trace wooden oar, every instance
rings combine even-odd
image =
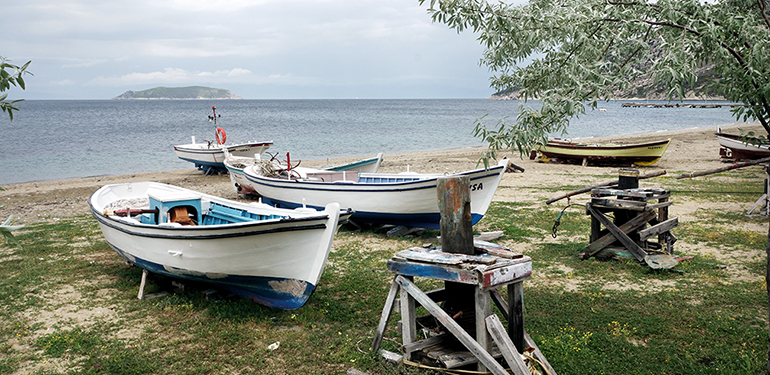
[[[572,191],[550,199],[546,201],[546,204],[550,204],[556,201],[576,195],[588,192],[596,188],[607,186],[619,185],[619,180],[616,180],[608,182],[588,187]],[[638,179],[646,179],[667,174],[665,170],[639,176]]]
[[[770,162],[770,157],[768,157],[747,162],[739,163],[726,167],[717,168],[715,169],[698,172],[694,172],[687,174],[683,174],[676,177],[676,179],[692,178],[707,175],[721,172],[731,170],[763,163]]]

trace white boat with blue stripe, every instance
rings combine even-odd
[[[150,272],[176,278],[215,284],[266,306],[283,309],[296,309],[304,305],[314,291],[323,272],[335,233],[340,223],[346,222],[352,212],[340,209],[337,203],[326,204],[322,211],[307,208],[291,209],[280,209],[260,203],[241,203],[170,185],[152,182],[139,182],[104,186],[91,195],[90,202],[91,212],[98,222],[108,244],[119,254],[131,263]]]
[[[283,173],[284,177],[267,177],[258,166],[252,166],[243,169],[249,187],[262,197],[262,202],[284,208],[292,208],[305,206],[315,208],[322,207],[331,202],[338,202],[341,207],[348,207],[355,211],[350,220],[357,223],[387,224],[418,228],[439,229],[440,213],[438,205],[437,186],[437,179],[448,175],[442,174],[422,174],[412,173],[392,174],[306,170],[299,168]],[[497,165],[486,169],[477,169],[456,174],[453,176],[468,176],[470,180],[471,212],[473,225],[485,215],[508,164],[508,159],[502,159]]]

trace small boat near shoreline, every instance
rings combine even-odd
[[[176,154],[180,159],[193,163],[197,169],[204,171],[207,173],[214,171],[227,172],[224,162],[226,158],[225,151],[230,155],[240,157],[254,157],[263,153],[274,143],[272,141],[258,142],[251,142],[232,145],[226,145],[227,136],[225,131],[222,127],[217,127],[217,118],[221,116],[216,114],[216,108],[212,105],[213,116],[209,116],[209,121],[214,121],[215,131],[215,140],[207,141],[204,143],[196,143],[196,139],[192,135],[190,144],[177,145],[173,146]]]
[[[196,168],[200,170],[207,171],[213,170],[222,172],[227,171],[225,164],[225,149],[230,155],[241,157],[253,157],[264,152],[272,146],[273,141],[261,142],[257,142],[238,144],[230,146],[214,144],[212,142],[202,143],[195,143],[195,138],[192,136],[192,143],[183,145],[178,145],[174,146],[175,153],[180,159],[194,163]]]
[[[720,131],[715,134],[720,146],[720,156],[725,159],[742,160],[750,160],[770,157],[770,145],[757,137],[742,136],[724,133]]]
[[[346,222],[352,213],[349,209],[341,210],[338,203],[329,203],[320,212],[310,208],[282,209],[259,203],[241,203],[170,185],[152,182],[105,185],[92,194],[89,200],[91,212],[96,219],[108,244],[120,255],[132,264],[153,273],[175,278],[208,283],[223,287],[266,306],[283,309],[296,309],[304,305],[317,286],[324,268],[339,224]]]
[[[549,161],[586,164],[592,162],[603,164],[622,164],[651,165],[659,161],[670,143],[670,139],[634,144],[584,144],[555,139],[548,141],[546,145],[538,144],[530,156],[531,161],[535,159],[538,152],[542,157],[541,161],[547,162]]]
[[[367,173],[339,171],[309,171],[298,168],[283,174],[276,170],[280,177],[267,176],[257,165],[243,169],[249,187],[262,197],[262,202],[285,208],[306,207],[321,208],[330,202],[338,202],[341,207],[348,207],[355,211],[350,220],[357,223],[386,224],[416,228],[439,229],[440,213],[438,203],[437,182],[440,177],[468,176],[470,180],[471,215],[472,223],[476,223],[483,217],[492,201],[495,192],[509,163],[509,159],[501,159],[498,164],[487,169],[477,169],[449,175],[443,174],[421,174],[410,172],[395,174]]]

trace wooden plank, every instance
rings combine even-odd
[[[394,364],[398,364],[402,362],[403,356],[399,354],[385,350],[383,349],[384,350],[380,350],[380,355],[387,361]]]
[[[499,375],[508,375],[507,371],[487,352],[457,323],[440,307],[431,300],[416,286],[411,281],[400,275],[395,278],[402,290],[406,292],[418,302],[427,310],[438,319],[441,324],[448,330],[485,366],[494,374]]]
[[[651,219],[655,218],[656,214],[652,211],[644,212],[618,227],[618,230],[624,233],[629,233],[643,226]],[[586,255],[584,259],[593,256],[606,247],[613,243],[618,239],[611,233],[603,236],[597,240],[591,243],[584,248]],[[599,219],[591,216],[599,222]]]
[[[658,235],[662,233],[667,232],[674,228],[678,225],[678,216],[665,221],[646,229],[642,230],[638,232],[641,241],[644,241],[650,238],[650,237]]]
[[[510,250],[510,248],[497,244],[479,240],[474,240],[474,246],[475,250],[483,252],[491,255],[508,259],[517,259],[523,257],[523,254],[516,253]]]
[[[385,304],[383,308],[381,318],[375,333],[371,349],[373,352],[377,352],[380,348],[384,332],[391,316],[397,293],[399,289],[398,283],[394,280],[391,285]]]
[[[658,215],[657,219],[661,222],[665,221],[669,219],[669,210],[668,205],[658,208]],[[668,233],[658,235],[658,243],[663,244],[668,241]],[[671,203],[668,198],[660,199],[658,204]],[[669,253],[673,252],[669,248]]]
[[[671,201],[666,201],[662,202],[653,204],[649,204],[646,206],[646,210],[653,210],[668,207],[672,205],[674,203]]]
[[[475,318],[476,340],[482,349],[489,353],[492,347],[486,327],[485,318],[491,315],[491,302],[488,294],[478,286],[475,289]],[[485,372],[486,368],[483,363],[479,363],[477,369],[480,372]]]
[[[546,370],[548,374],[553,375],[557,375],[556,371],[553,368],[540,350],[535,342],[530,336],[527,332],[524,333],[526,345],[534,349],[532,356],[540,362]]]
[[[561,195],[547,200],[545,204],[550,204],[556,201],[576,195],[588,192],[600,187],[613,186],[619,184],[619,180],[620,179],[608,182],[592,186],[580,189],[570,192]],[[639,180],[644,179],[665,175],[667,171],[658,171],[643,175],[638,177]]]
[[[454,352],[452,353],[439,356],[438,359],[447,369],[453,369],[468,366],[479,362],[477,358],[470,352]],[[503,357],[498,347],[494,346],[490,356],[497,359]]]
[[[655,194],[654,193],[641,188],[635,189],[618,189],[598,188],[591,191],[592,196],[596,197],[607,196],[613,196],[644,199],[651,197]]]
[[[592,208],[590,202],[586,206],[588,211],[602,223],[614,236],[616,238],[627,248],[628,248],[638,261],[643,262],[646,254],[633,240],[624,233],[613,223],[605,216],[600,212]]]
[[[403,348],[405,352],[410,352],[410,353],[443,343],[449,336],[447,333],[441,333],[441,334],[406,345]]]
[[[519,352],[507,334],[504,327],[496,315],[490,315],[485,320],[488,330],[494,341],[498,346],[503,356],[508,364],[514,375],[531,375]]]
[[[519,259],[519,261],[506,266],[490,268],[485,270],[479,270],[481,277],[480,281],[483,288],[491,288],[507,284],[513,282],[519,282],[530,277],[532,274],[532,263],[529,257]]]
[[[397,276],[394,281],[401,285],[400,291],[401,299],[400,305],[401,309],[402,337],[402,343],[404,347],[416,341],[417,336],[416,331],[415,300],[409,292],[404,288],[402,283],[398,280],[409,280],[402,276]],[[404,352],[404,360],[411,360],[411,352]]]
[[[525,350],[524,343],[524,328],[523,305],[523,282],[519,282],[509,285],[508,286],[508,303],[509,307],[508,322],[508,332],[509,336],[516,347],[521,351]]]
[[[446,252],[434,250],[430,251],[422,251],[411,249],[398,252],[395,256],[410,260],[431,263],[453,265],[469,262],[485,264],[492,264],[497,260],[488,255],[471,255],[447,253]],[[423,248],[416,248],[421,250]]]
[[[489,232],[482,232],[477,235],[474,236],[474,243],[477,241],[491,241],[496,239],[504,235],[504,231],[493,231]]]
[[[396,259],[391,259],[388,263],[388,271],[392,273],[408,276],[414,276],[423,277],[446,281],[477,285],[479,280],[477,271],[442,265],[432,264],[427,263],[417,264],[411,262],[399,261]]]
[[[624,200],[614,199],[592,198],[591,204],[595,207],[601,207],[609,209],[626,209],[630,210],[641,211],[645,210],[647,204],[646,201],[638,201]]]

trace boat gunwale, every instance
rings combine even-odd
[[[667,144],[670,144],[671,139],[666,139],[666,140],[642,143],[635,144],[619,145],[583,144],[572,142],[563,142],[553,143],[549,142],[544,146],[539,144],[538,151],[543,152],[543,151],[548,152],[547,148],[554,148],[582,150],[590,149],[593,150],[610,150],[614,151],[619,150],[642,148]]]
[[[273,221],[271,220],[267,223],[260,223],[260,221],[248,222],[244,224],[250,225],[234,227],[235,225],[244,223],[220,224],[212,226],[193,226],[171,227],[163,227],[153,224],[132,223],[124,221],[113,220],[102,214],[97,212],[92,209],[93,216],[101,223],[113,229],[130,235],[150,238],[196,240],[210,240],[226,238],[247,237],[265,234],[307,230],[326,229],[326,223],[308,223],[304,225],[288,225],[298,223],[305,224],[301,222],[311,220],[293,221]],[[227,233],[191,234],[190,231],[199,231],[204,228],[208,233],[212,230],[218,230],[223,231],[236,228],[242,230],[236,231],[228,231]],[[258,225],[259,226],[264,226],[272,224],[284,224],[273,228],[252,230],[244,231],[243,229],[248,229]],[[328,214],[323,217],[315,217],[309,218],[313,221],[320,219],[325,221],[328,220]],[[152,229],[152,232],[146,231],[130,230],[127,228],[133,228]],[[163,232],[177,232],[167,234]],[[155,230],[162,233],[155,233]]]
[[[349,192],[353,193],[366,192],[397,192],[435,188],[438,178],[447,177],[453,177],[477,174],[488,171],[489,173],[479,176],[472,177],[471,181],[492,177],[501,174],[500,168],[504,171],[504,166],[499,165],[486,169],[479,169],[448,175],[432,175],[432,177],[409,181],[379,183],[339,182],[306,181],[294,180],[289,180],[245,173],[244,174],[247,179],[252,182],[263,186],[275,188],[286,188],[304,190],[313,190],[331,192]],[[408,178],[409,174],[402,177]],[[394,177],[399,175],[393,174]]]
[[[292,230],[312,229],[313,224],[307,225],[306,222],[321,221],[328,221],[329,215],[324,212],[316,210],[316,214],[307,213],[299,217],[290,216],[291,210],[286,209],[288,215],[272,219],[252,220],[241,222],[206,225],[184,226],[161,226],[157,224],[149,224],[124,220],[113,219],[106,215],[94,205],[95,196],[101,192],[107,192],[109,186],[119,186],[124,184],[105,185],[93,193],[89,198],[89,207],[92,214],[99,222],[117,230],[130,234],[160,238],[206,239],[248,236],[264,233],[278,232]],[[172,185],[160,184],[161,186],[190,191],[202,199],[207,199],[211,202],[227,205],[228,200]],[[340,209],[339,222],[344,222],[346,218],[353,214],[352,209]],[[129,231],[123,227],[131,227],[158,233],[151,234],[147,232]],[[278,226],[274,229],[248,230],[254,227],[266,227],[268,226]],[[209,232],[209,234],[194,235],[192,232]],[[177,234],[173,236],[161,234],[164,232]],[[246,209],[235,207],[234,208],[250,212]],[[212,232],[228,232],[226,233],[210,233]],[[324,227],[326,224],[316,224]]]
[[[197,145],[207,145],[203,143],[195,143],[180,145],[173,145],[175,151],[187,152],[197,154],[201,153],[208,154],[222,152],[223,148],[227,148],[228,152],[234,151],[233,149],[240,147],[259,147],[268,145],[269,146],[273,146],[273,141],[268,141],[264,142],[257,142],[238,144],[230,146],[226,145],[219,145],[210,147],[205,149],[203,148],[194,148],[188,146]]]

